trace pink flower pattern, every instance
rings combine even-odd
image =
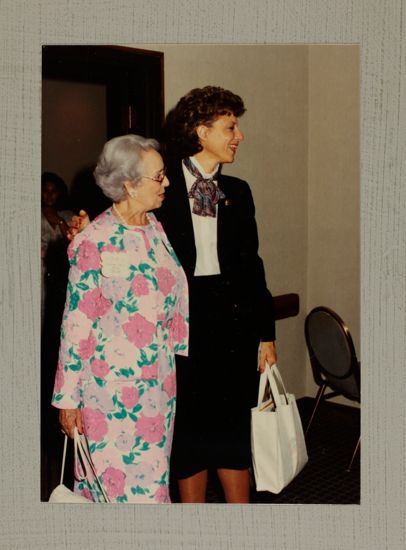
[[[101,441],[108,431],[108,426],[104,414],[100,411],[96,409],[86,408],[82,408],[82,419],[83,417],[85,427],[84,428],[86,434],[91,440],[96,441]]]
[[[89,359],[94,353],[96,345],[96,341],[95,336],[93,332],[91,332],[89,336],[86,340],[81,340],[79,343],[79,355],[80,355],[82,359]]]
[[[85,436],[98,477],[112,502],[135,503],[169,503],[169,460],[172,441],[176,400],[176,386],[174,346],[179,346],[178,353],[187,354],[187,285],[185,276],[163,231],[152,213],[148,214],[152,223],[142,229],[123,229],[108,209],[75,238],[69,246],[68,255],[71,266],[66,304],[62,324],[62,336],[53,397],[53,406],[66,409],[80,408]],[[119,253],[128,263],[128,271],[108,270],[102,273],[101,252]],[[94,501],[103,500],[97,482],[90,476],[88,480],[75,481],[75,491]]]
[[[61,364],[62,363],[58,362],[58,366],[56,372],[54,389],[55,393],[59,393],[62,387],[63,387],[64,379],[63,369],[61,368]]]
[[[107,375],[109,371],[109,367],[107,363],[104,361],[99,359],[95,359],[91,364],[91,370],[94,375],[99,378],[103,378]]]
[[[170,503],[169,488],[165,485],[160,485],[158,490],[155,493],[155,499],[157,503]]]
[[[80,271],[98,270],[100,267],[100,256],[96,244],[88,240],[84,240],[78,250],[77,266]]]
[[[178,313],[174,313],[172,320],[169,323],[169,335],[170,345],[173,350],[175,345],[175,344],[184,341],[188,334],[188,327],[183,316]]]
[[[176,279],[168,269],[164,268],[158,268],[156,271],[156,275],[158,287],[165,296],[169,294],[176,283]]]
[[[138,391],[136,387],[126,387],[122,388],[121,396],[121,400],[125,408],[130,409],[134,407],[138,400]]]
[[[113,467],[109,467],[103,472],[102,477],[105,488],[109,496],[113,498],[123,495],[124,491],[125,483],[125,474],[123,471]]]
[[[79,305],[79,310],[86,314],[88,318],[93,321],[102,316],[110,309],[111,303],[107,299],[103,297],[100,289],[96,288],[85,293]]]
[[[87,488],[84,488],[81,494],[86,498],[91,501],[92,499],[90,492]]]
[[[142,437],[142,439],[149,443],[158,443],[162,440],[164,433],[164,423],[165,417],[159,414],[153,417],[147,417],[142,412],[136,425],[136,435]]]
[[[155,325],[149,321],[144,317],[138,313],[137,313],[130,317],[128,322],[123,325],[124,330],[127,336],[129,341],[133,343],[137,348],[142,348],[151,344],[155,330]]]
[[[134,278],[132,282],[131,288],[135,296],[141,296],[149,294],[149,288],[147,279],[142,275],[141,274],[137,274]]]
[[[171,372],[166,378],[164,382],[163,387],[164,390],[168,396],[170,398],[174,397],[176,393],[176,377],[175,373]]]
[[[109,243],[104,245],[103,245],[101,249],[101,252],[120,252],[120,248]]]
[[[67,251],[68,259],[71,260],[74,258],[75,258],[77,252],[76,251],[75,246],[73,240],[69,245]]]
[[[144,365],[142,368],[141,378],[144,379],[156,379],[158,376],[158,367],[157,362],[156,362],[151,365]]]

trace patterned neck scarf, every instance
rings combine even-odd
[[[211,178],[205,179],[189,157],[183,159],[183,163],[187,169],[196,179],[191,188],[187,196],[194,199],[193,208],[192,212],[197,215],[202,216],[216,217],[216,210],[215,206],[220,200],[225,198],[225,195],[214,182],[217,178],[219,173],[219,169]]]

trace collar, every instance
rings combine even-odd
[[[192,163],[194,164],[201,174],[205,179],[209,179],[213,177],[216,173],[218,171],[219,165],[219,164],[216,165],[213,171],[209,173],[205,172],[202,166],[201,165],[194,156],[190,157],[189,157]]]

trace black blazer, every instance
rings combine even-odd
[[[218,178],[219,187],[227,197],[218,203],[217,243],[218,255],[221,273],[231,287],[236,306],[245,311],[257,328],[257,337],[263,341],[275,341],[275,322],[272,296],[267,288],[263,263],[258,254],[258,236],[255,218],[255,209],[249,185],[241,179],[220,174]],[[190,283],[193,279],[196,261],[196,254],[192,218],[185,180],[180,161],[168,168],[167,174],[171,185],[166,190],[166,196],[162,207],[154,212],[162,224],[170,242],[174,249]]]

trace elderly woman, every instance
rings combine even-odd
[[[133,135],[113,138],[105,144],[94,173],[97,184],[114,203],[81,232],[71,244],[68,251],[70,263],[69,281],[61,332],[61,342],[52,404],[60,410],[60,421],[63,431],[72,438],[75,426],[86,437],[97,475],[111,502],[136,503],[169,503],[169,459],[171,451],[176,399],[175,354],[187,355],[188,319],[187,283],[185,275],[161,225],[150,211],[162,205],[169,184],[156,141]],[[75,483],[75,491],[94,501],[102,500],[97,482],[93,478]]]
[[[171,185],[165,203],[158,215],[188,277],[190,308],[190,331],[189,358],[177,358],[178,404],[172,459],[173,474],[178,478],[181,502],[204,502],[209,469],[216,470],[228,503],[245,503],[249,501],[250,433],[250,408],[255,404],[258,385],[258,347],[259,351],[259,370],[263,371],[266,360],[271,364],[276,361],[275,326],[272,297],[267,288],[262,260],[258,255],[258,238],[251,192],[246,181],[221,174],[221,165],[233,162],[243,138],[238,119],[246,111],[240,96],[219,87],[208,86],[190,91],[181,99],[167,117],[167,146],[173,161],[168,168]]]

